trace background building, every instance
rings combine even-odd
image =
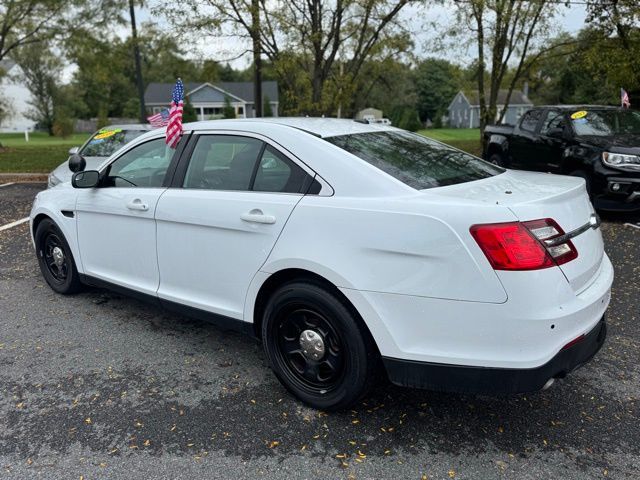
[[[447,122],[450,127],[457,128],[479,128],[480,124],[480,110],[479,95],[477,91],[473,92],[467,92],[459,91],[453,99],[448,108],[448,115]],[[504,124],[516,124],[518,120],[533,104],[528,98],[525,92],[513,89],[510,99],[508,108],[502,122]],[[507,97],[508,90],[504,89],[499,91],[497,101],[497,114],[495,122],[497,122],[499,115],[503,108]]]
[[[26,130],[33,130],[36,124],[34,120],[27,118],[26,114],[32,108],[29,103],[32,98],[31,94],[20,79],[22,72],[18,65],[12,59],[5,59],[0,62],[0,70],[5,73],[0,78],[0,93],[3,97],[4,102],[10,114],[0,125],[0,132],[23,132]]]
[[[237,118],[255,118],[253,82],[244,82],[194,83],[185,83],[185,96],[194,108],[199,120],[207,120],[213,116],[222,115],[228,97],[230,105],[235,109]],[[154,113],[160,112],[162,108],[168,108],[170,104],[172,91],[174,83],[149,83],[145,93],[145,106]],[[278,92],[277,81],[265,81],[262,85],[263,102],[268,100],[274,117],[278,117]]]

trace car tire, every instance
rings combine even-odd
[[[568,175],[572,176],[579,177],[584,179],[586,183],[586,187],[587,193],[589,196],[589,198],[592,198],[592,191],[591,180],[590,176],[586,171],[582,170],[575,170]]]
[[[308,405],[318,409],[330,411],[346,409],[362,398],[375,382],[379,370],[379,355],[372,337],[358,316],[347,303],[346,299],[341,298],[319,282],[307,281],[293,281],[283,285],[272,294],[265,307],[262,324],[262,337],[265,353],[276,376],[288,391]]]
[[[501,154],[496,152],[497,153],[493,153],[489,156],[488,161],[493,164],[498,166],[503,167],[505,166],[505,162],[502,155]]]
[[[72,294],[81,290],[83,286],[80,280],[76,265],[68,243],[61,231],[54,222],[48,219],[44,219],[38,225],[34,237],[39,266],[46,281],[53,290],[61,294]]]

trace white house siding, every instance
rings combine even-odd
[[[23,132],[26,130],[33,130],[35,126],[36,122],[27,118],[25,113],[32,109],[29,103],[32,98],[31,94],[27,88],[16,79],[11,80],[12,77],[18,77],[21,72],[17,66],[13,66],[0,82],[0,93],[10,108],[11,116],[4,121],[0,126],[0,132],[8,133],[9,132]]]

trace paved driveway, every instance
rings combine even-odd
[[[602,351],[592,362],[545,392],[504,398],[444,394],[382,386],[353,411],[330,415],[309,409],[292,399],[269,372],[260,345],[239,334],[224,332],[211,325],[177,316],[125,297],[96,288],[70,298],[54,294],[42,280],[31,246],[26,223],[0,232],[0,479],[50,478],[73,479],[113,478],[300,478],[487,479],[500,478],[535,479],[640,478],[640,230],[623,224],[640,219],[611,217],[603,225],[605,241],[617,273],[609,316],[609,337]],[[44,185],[14,185],[0,188],[0,226],[27,216],[34,193]]]

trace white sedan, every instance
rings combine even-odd
[[[399,385],[460,392],[509,393],[541,390],[592,358],[601,347],[606,335],[605,317],[614,272],[604,249],[599,223],[580,178],[507,170],[424,137],[384,125],[369,125],[347,120],[300,118],[214,121],[188,124],[176,151],[166,148],[163,130],[148,132],[122,147],[96,170],[77,171],[71,183],[37,194],[31,214],[31,228],[41,270],[50,287],[63,295],[79,291],[84,284],[108,287],[148,299],[172,309],[217,322],[224,328],[239,328],[261,339],[272,369],[290,393],[320,409],[343,409],[364,396],[380,372]]]

